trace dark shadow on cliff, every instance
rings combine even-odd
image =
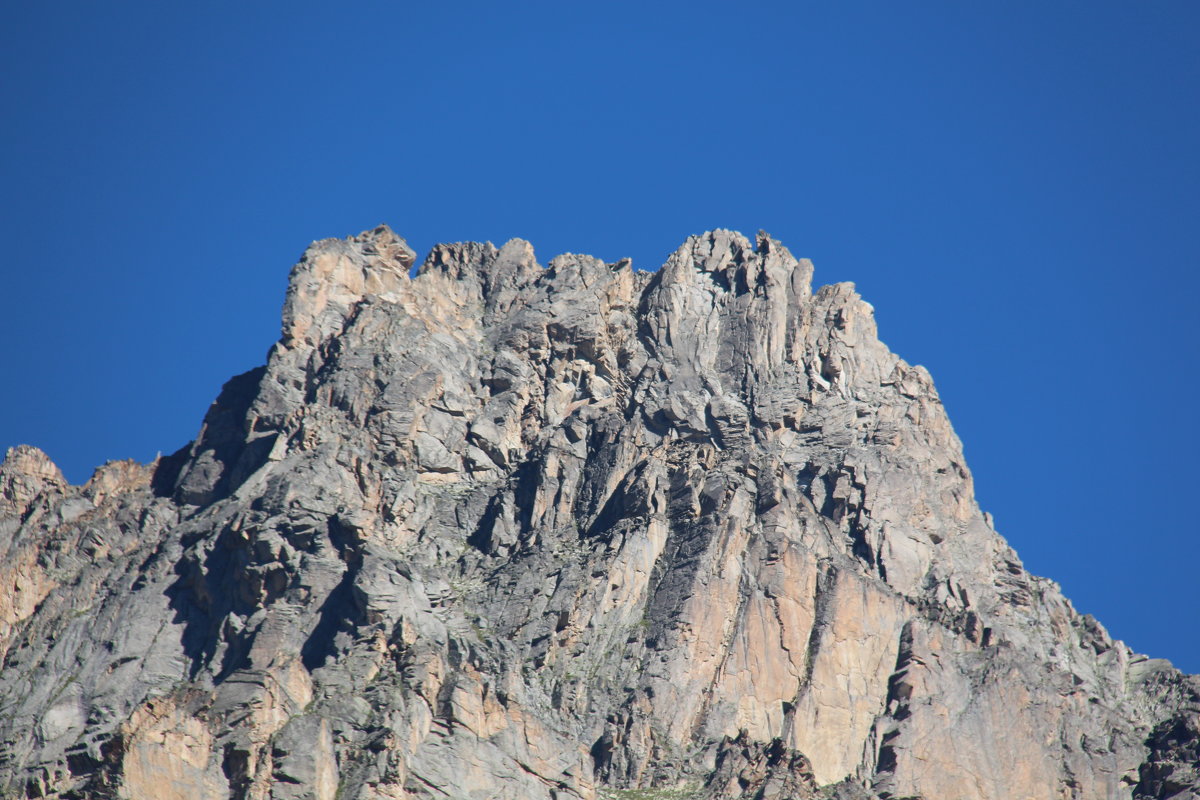
[[[161,463],[162,476],[155,475],[156,491],[165,493],[171,473],[175,471],[172,495],[181,504],[204,506],[228,496],[247,477],[264,462],[274,442],[274,436],[260,435],[250,442],[246,416],[258,393],[260,383],[265,373],[265,367],[258,367],[228,380],[206,414],[199,436],[187,451],[181,464],[179,458],[184,451],[173,455]]]
[[[185,656],[190,660],[189,678],[194,680],[206,668],[211,666],[223,639],[228,639],[217,681],[237,667],[244,654],[241,637],[222,630],[232,611],[248,616],[253,610],[243,596],[244,582],[239,579],[249,562],[251,555],[244,539],[226,528],[206,552],[202,549],[192,550],[179,560],[175,568],[177,578],[166,591],[170,607],[175,613],[174,622],[185,625],[181,640]]]
[[[330,543],[345,563],[346,568],[340,580],[321,605],[317,624],[301,648],[301,658],[305,668],[311,671],[320,667],[337,652],[339,634],[353,635],[355,630],[367,622],[365,607],[354,589],[363,561],[363,555],[359,549],[355,532],[336,517],[328,519],[328,534]]]

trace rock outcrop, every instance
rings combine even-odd
[[[763,233],[754,242],[727,230],[690,238],[656,274],[569,253],[540,267],[529,243],[438,245],[413,275],[414,251],[384,226],[354,238],[313,243],[291,275],[280,338],[264,366],[230,380],[212,406],[194,443],[150,465],[108,463],[84,486],[71,486],[40,450],[15,447],[0,468],[0,794],[5,797],[374,800],[409,798],[905,798],[994,800],[1200,796],[1200,679],[1131,652],[1090,617],[1077,614],[1052,582],[1029,574],[974,501],[971,477],[928,372],[893,356],[877,337],[871,309],[847,283],[811,290],[812,266]]]

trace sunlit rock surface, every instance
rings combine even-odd
[[[58,798],[359,798],[910,798],[980,800],[1197,797],[1200,684],[1164,662],[1137,656],[1071,607],[1052,582],[1029,575],[977,505],[962,452],[927,372],[896,357],[878,340],[871,308],[846,283],[811,291],[812,266],[770,238],[718,231],[691,238],[655,274],[572,254],[539,266],[529,243],[439,245],[411,276],[415,253],[384,226],[354,238],[314,243],[291,273],[281,337],[264,366],[229,381],[190,446],[149,466],[111,462],[83,486],[70,486],[40,450],[14,447],[0,472],[0,796]]]

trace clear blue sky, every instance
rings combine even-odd
[[[543,260],[568,249],[655,268],[685,236],[715,227],[765,229],[816,263],[819,284],[850,279],[877,309],[882,338],[902,357],[930,368],[965,446],[980,500],[1032,570],[1060,581],[1069,597],[1134,647],[1200,673],[1197,384],[1200,218],[1200,4],[1193,2],[523,3],[89,2],[7,3],[0,31],[0,235],[2,239],[0,448],[24,441],[43,447],[76,482],[108,458],[149,459],[187,443],[224,379],[261,363],[276,335],[287,270],[309,241],[389,223],[420,251],[443,240],[528,238]]]

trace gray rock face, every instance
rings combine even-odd
[[[411,278],[415,255],[386,227],[353,238],[314,243],[291,274],[281,336],[265,365],[227,383],[191,446],[151,465],[108,463],[84,486],[70,486],[39,450],[14,448],[0,469],[0,795],[57,798],[687,798],[1159,798],[1200,796],[1200,679],[1132,653],[1092,619],[1076,613],[1052,582],[1029,575],[974,502],[971,478],[928,373],[897,358],[877,338],[871,310],[846,283],[810,291],[811,266],[762,233],[754,243],[728,230],[691,238],[654,275],[570,253],[540,267],[528,243],[438,245]]]

